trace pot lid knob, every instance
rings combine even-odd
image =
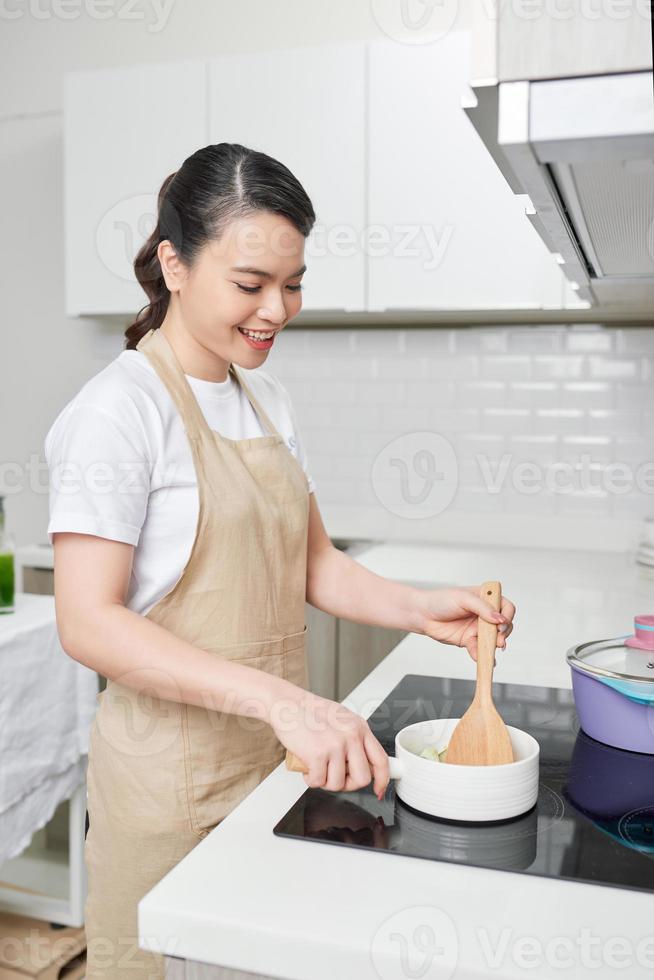
[[[654,615],[640,615],[634,617],[634,623],[635,635],[630,637],[625,640],[625,646],[651,651],[654,651]]]

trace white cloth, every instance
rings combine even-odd
[[[177,407],[145,354],[135,350],[125,350],[88,381],[58,415],[46,436],[44,449],[50,477],[50,518],[47,531],[50,544],[56,531],[70,531],[100,536],[135,545],[131,576],[125,605],[144,615],[178,580],[189,556],[194,540],[199,507],[196,476],[190,446]],[[211,428],[229,439],[257,438],[266,434],[242,389],[230,376],[225,382],[213,382],[185,375]],[[290,397],[278,378],[260,369],[240,369],[247,384],[306,473],[310,491],[314,489]]]
[[[48,821],[61,801],[68,797],[83,776],[91,725],[97,706],[98,674],[68,657],[58,641],[54,596],[16,593],[14,613],[0,615],[0,852],[0,859],[6,859],[21,851],[29,842],[33,833]]]
[[[57,808],[62,801],[71,797],[86,776],[87,757],[83,756],[64,772],[47,777],[32,790],[11,806],[0,815],[0,864],[22,853],[29,845],[34,834],[51,820]]]

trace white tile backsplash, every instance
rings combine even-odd
[[[565,382],[560,387],[558,397],[559,407],[564,408],[579,408],[583,410],[613,408],[616,401],[616,387],[608,382],[583,382]]]
[[[501,407],[491,407],[482,409],[481,418],[482,431],[493,433],[502,433],[506,435],[517,434],[524,434],[530,431],[532,427],[532,414],[527,408]]]
[[[621,354],[626,353],[632,354],[645,353],[654,354],[654,329],[646,329],[633,327],[618,329],[613,332],[615,339],[617,352]]]
[[[463,381],[460,387],[460,392],[463,403],[469,403],[472,405],[482,405],[487,408],[495,406],[504,406],[507,402],[507,387],[505,383],[501,381],[485,381]]]
[[[625,436],[618,436],[614,441],[615,449],[614,454],[614,458],[619,461],[636,462],[636,463],[647,460],[654,461],[654,451],[653,450],[651,432],[647,437],[639,433],[629,434]],[[654,462],[651,463],[654,469]]]
[[[654,387],[652,384],[648,385],[644,385],[632,383],[619,383],[616,385],[612,386],[615,397],[615,407],[619,409],[636,410],[654,402]]]
[[[640,411],[594,410],[588,411],[588,430],[589,434],[622,435],[627,436],[641,431],[642,418]]]
[[[540,327],[537,332],[532,328],[512,328],[507,330],[507,348],[510,353],[525,353],[531,356],[538,354],[553,354],[558,353],[562,350],[565,336],[565,327]]]
[[[322,510],[365,515],[363,534],[404,536],[408,539],[435,537],[448,521],[456,528],[488,525],[489,515],[515,520],[520,528],[529,527],[531,539],[547,544],[554,528],[589,526],[619,547],[617,530],[654,513],[654,489],[637,489],[638,469],[654,459],[654,328],[589,325],[545,326],[368,329],[293,328],[286,331],[265,363],[291,391]],[[399,481],[398,457],[418,474],[425,461],[413,447],[407,456],[401,439],[415,433],[439,433],[453,448],[458,469],[451,503],[432,520],[400,518],[379,500],[372,482],[373,463],[390,444]],[[617,462],[627,465],[635,486],[618,493],[605,482]],[[503,458],[504,476],[496,493],[487,484]],[[570,492],[557,491],[556,483],[568,479]],[[473,524],[463,526],[455,517],[468,515]]]
[[[359,354],[367,354],[374,357],[390,356],[404,353],[404,330],[387,330],[367,329],[356,332],[349,332],[349,342],[354,353]]]
[[[526,381],[532,377],[532,362],[531,357],[524,355],[488,356],[481,357],[481,376],[486,380]]]
[[[615,345],[614,334],[610,331],[591,328],[575,327],[568,330],[565,337],[565,350],[574,353],[586,353],[590,354],[609,353],[613,351]]]
[[[449,402],[451,394],[444,385],[444,393],[429,383],[421,382],[413,383],[404,381],[374,380],[368,381],[364,380],[352,386],[355,392],[355,400],[358,405],[390,405],[407,406],[411,404],[410,397],[414,388],[418,385],[422,386],[421,406],[425,404],[425,389],[428,389],[428,398],[434,403],[436,397],[446,398]]]
[[[434,407],[447,407],[454,404],[457,386],[454,381],[438,380],[414,380],[404,380],[404,403],[407,407],[423,409],[427,405]],[[470,382],[463,382],[463,388]],[[478,399],[475,399],[474,404],[478,404]],[[384,383],[388,385],[389,381]]]
[[[453,354],[456,331],[450,330],[412,330],[408,329],[403,331],[404,335],[404,345],[405,353],[429,356],[436,354]]]
[[[473,353],[477,355],[481,353],[488,353],[501,354],[506,353],[508,346],[508,338],[506,330],[499,331],[492,328],[479,329],[475,328],[461,328],[456,331],[451,331],[452,340],[449,348],[457,353]]]
[[[469,380],[479,375],[479,358],[465,354],[441,355],[439,358],[429,357],[426,364],[426,377],[437,380]]]
[[[537,408],[531,413],[530,426],[533,432],[544,434],[554,433],[562,436],[568,434],[579,434],[587,431],[587,421],[585,413],[580,409],[563,409]]]
[[[630,358],[620,358],[616,356],[590,356],[589,361],[589,377],[600,379],[640,379],[642,374],[642,362],[637,356]]]
[[[332,425],[336,428],[343,428],[350,429],[353,424],[353,419],[356,418],[356,426],[359,431],[377,431],[384,422],[382,418],[382,412],[387,410],[389,406],[377,405],[360,405],[355,408],[351,405],[337,402],[330,406]],[[386,423],[392,425],[394,420],[386,418]]]
[[[512,407],[519,408],[527,407],[531,408],[540,407],[559,407],[561,399],[561,388],[554,382],[529,381],[525,382],[510,382],[508,396],[504,396],[501,401],[497,400],[496,405],[508,404]]]
[[[392,353],[385,358],[380,356],[371,356],[370,363],[374,366],[373,377],[383,380],[405,380],[412,381],[429,378],[440,380],[437,376],[427,370],[427,358],[407,354],[400,356]]]
[[[481,410],[467,406],[463,406],[430,408],[425,406],[419,416],[430,422],[429,429],[438,433],[447,439],[461,434],[477,431],[483,431],[482,414]],[[416,430],[415,424],[411,427]]]
[[[615,441],[607,436],[600,436],[583,435],[579,436],[563,436],[558,442],[556,453],[557,458],[569,462],[575,462],[586,456],[590,457],[594,464],[605,466],[616,461],[616,454]]]
[[[532,375],[535,380],[575,380],[583,378],[586,372],[583,356],[534,356],[532,360]]]

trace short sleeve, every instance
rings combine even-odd
[[[152,466],[144,436],[139,426],[132,427],[93,404],[76,404],[60,414],[46,436],[44,447],[49,477],[49,509],[48,540],[52,544],[54,531],[69,531],[94,535],[136,545],[146,516],[151,483]]]

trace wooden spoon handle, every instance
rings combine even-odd
[[[310,769],[298,756],[287,750],[286,757],[286,768],[291,771],[297,772],[308,773]]]
[[[475,694],[475,698],[485,701],[492,701],[492,680],[497,642],[498,625],[487,622],[480,616],[478,620],[477,665],[477,678]],[[482,584],[480,591],[480,597],[490,604],[495,611],[499,612],[501,607],[501,583],[497,581],[489,581]]]

